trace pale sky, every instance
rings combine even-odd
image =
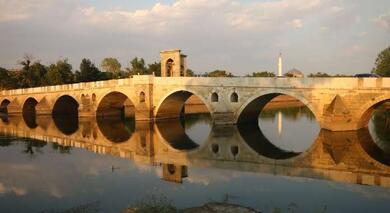
[[[285,71],[295,67],[306,74],[320,72],[350,74],[368,72],[372,69],[377,55],[383,49],[390,45],[390,0],[260,0],[256,1],[244,0],[165,0],[161,1],[149,0],[0,0],[0,66],[7,68],[18,67],[17,63],[26,53],[32,54],[44,64],[53,63],[59,59],[68,58],[77,70],[82,58],[89,58],[98,66],[104,57],[117,57],[125,68],[130,60],[136,56],[145,58],[149,63],[159,60],[159,52],[165,49],[180,48],[188,57],[188,66],[199,74],[217,69],[225,69],[236,75],[244,75],[251,72],[267,70],[277,72],[277,58],[280,50],[283,54]]]

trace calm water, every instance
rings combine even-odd
[[[118,212],[131,205],[150,196],[161,196],[170,200],[179,208],[198,206],[211,201],[226,201],[256,208],[264,212],[390,212],[390,151],[389,112],[377,112],[370,121],[369,128],[354,132],[335,133],[320,129],[313,115],[304,106],[263,111],[259,118],[259,125],[212,127],[209,115],[190,115],[184,120],[166,121],[156,124],[140,123],[129,120],[107,119],[102,120],[40,117],[32,119],[20,117],[3,117],[0,123],[0,212],[46,212],[51,210],[60,211],[85,204],[89,204],[101,212]]]

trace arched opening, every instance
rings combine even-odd
[[[173,71],[174,61],[172,59],[168,59],[166,63],[166,76],[169,77],[173,76]]]
[[[7,108],[10,103],[11,102],[7,99],[5,99],[1,102],[0,107],[0,114],[2,113],[7,114],[8,112]]]
[[[233,103],[238,102],[238,94],[235,92],[233,92],[230,97],[230,101],[233,102]]]
[[[180,90],[169,95],[162,101],[157,109],[156,119],[157,117],[157,124],[160,130],[162,137],[176,149],[193,149],[204,143],[210,133],[212,124],[211,116],[208,108],[201,98],[188,91]]]
[[[146,102],[145,101],[145,93],[144,92],[140,92],[139,98],[139,102],[142,103]]]
[[[64,95],[57,99],[57,100],[54,105],[52,113],[54,115],[78,115],[78,109],[79,105],[77,101],[72,97],[68,95]]]
[[[214,91],[211,95],[211,102],[218,102],[219,101],[219,97],[217,93],[215,92]]]
[[[118,143],[126,141],[129,139],[135,130],[135,107],[132,101],[124,94],[120,92],[111,92],[103,97],[98,106],[97,111],[97,120],[99,128],[103,135],[110,141],[114,143]]]
[[[315,141],[320,131],[320,127],[311,109],[298,99],[291,96],[279,93],[272,93],[258,96],[244,106],[238,118],[238,125],[241,135],[250,146],[260,154],[275,159],[283,159],[293,157],[309,148]]]
[[[72,97],[68,95],[64,95],[57,99],[57,100],[54,105],[52,112],[53,119],[55,124],[60,131],[66,135],[70,135],[74,133],[78,130],[78,109],[79,105],[77,101]]]
[[[387,159],[380,161],[385,161],[387,165],[390,165],[390,98],[379,102],[375,104],[368,109],[366,111],[363,115],[360,121],[360,126],[364,127],[362,131],[368,130],[372,142],[370,146],[371,153],[376,153],[375,156],[381,159]],[[376,147],[375,149],[371,147]]]
[[[35,99],[33,98],[29,98],[24,102],[22,112],[23,118],[27,126],[32,129],[37,127],[36,118],[36,110],[35,108],[38,103],[39,102]]]
[[[120,92],[111,92],[103,97],[103,98],[98,105],[97,112],[97,116],[98,118],[107,117],[128,118],[134,118],[135,116],[135,111],[134,113],[135,108],[134,105],[130,99],[124,94]]]

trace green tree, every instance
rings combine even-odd
[[[85,82],[96,81],[101,79],[101,73],[97,67],[88,59],[86,59],[84,58],[81,63],[80,66],[80,71],[76,73],[76,78],[78,82]]]
[[[275,74],[271,72],[265,71],[261,71],[263,72],[253,72],[253,73],[246,76],[250,77],[275,77]]]
[[[112,75],[115,79],[116,78],[120,76],[121,67],[121,64],[119,62],[116,58],[104,58],[101,63],[101,68],[106,72],[112,73]]]
[[[380,76],[385,77],[390,77],[390,46],[389,46],[380,53],[379,53],[377,58],[375,62],[375,66],[372,71],[374,73]]]
[[[132,67],[127,68],[128,71],[130,75],[136,75],[140,74],[141,75],[148,74],[147,72],[147,68],[146,68],[144,59],[136,57],[130,61],[130,66]]]
[[[196,76],[194,71],[191,69],[187,69],[187,71],[186,76],[191,77]]]
[[[203,76],[212,77],[233,77],[233,75],[225,70],[215,70],[209,73],[205,73],[205,75]]]
[[[0,67],[0,90],[5,89],[9,89],[10,76],[9,75],[8,70],[7,70],[4,68]]]
[[[155,62],[151,64],[148,64],[147,73],[148,74],[153,74],[153,72],[155,76],[161,76],[161,62]]]
[[[311,73],[307,76],[309,77],[330,77],[332,76],[326,73],[318,72],[317,73],[313,73],[315,74]]]
[[[50,85],[55,85],[73,83],[74,79],[74,76],[72,72],[72,65],[68,63],[67,59],[63,60],[58,60],[56,64],[51,64],[48,69],[46,76],[47,83]]]

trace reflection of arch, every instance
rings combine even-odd
[[[238,129],[241,136],[247,144],[248,145],[260,155],[273,159],[279,159],[277,160],[291,158],[299,155],[300,153],[301,152],[296,152],[286,151],[279,148],[274,145],[266,138],[257,124],[249,123],[251,124],[244,124],[238,125]]]
[[[22,112],[23,118],[27,126],[32,129],[37,127],[36,118],[36,110],[35,108],[38,103],[39,102],[35,99],[30,97],[24,102]]]
[[[368,126],[368,123],[371,118],[373,113],[376,108],[385,102],[390,101],[390,94],[387,94],[375,99],[368,102],[361,107],[361,110],[356,114],[360,117],[357,128],[363,128]]]
[[[233,102],[238,102],[238,94],[235,92],[233,92],[230,97],[230,101]]]
[[[215,92],[214,91],[211,95],[211,102],[218,102],[219,101],[219,97],[217,93]]]
[[[167,120],[158,121],[157,126],[161,135],[164,139],[167,143],[168,142],[171,147],[177,150],[193,150],[199,147],[200,146],[196,143],[190,138],[188,136],[185,132],[185,130],[179,119],[171,119]]]
[[[374,159],[379,162],[386,165],[386,166],[390,166],[390,153],[387,153],[383,150],[376,144],[372,138],[368,129],[367,128],[363,128],[357,131],[359,142],[364,151],[373,159]]]
[[[5,99],[1,102],[0,107],[0,114],[1,112],[6,113],[8,112],[7,108],[10,103],[11,102],[7,99]]]
[[[124,142],[130,139],[132,134],[135,130],[135,124],[134,120],[125,120],[117,117],[101,118],[97,117],[97,123],[101,133],[103,134],[105,138],[114,143],[117,143]]]
[[[55,125],[63,134],[67,135],[71,135],[77,131],[79,127],[78,124],[78,116],[73,114],[73,115],[68,116],[70,115],[53,114],[53,120],[55,124]]]
[[[174,63],[173,59],[169,58],[166,62],[166,77],[170,77],[173,76],[173,69]]]
[[[54,115],[78,115],[78,109],[79,105],[75,98],[72,97],[68,95],[64,95],[64,96],[59,97],[56,101],[53,108],[52,113]]]
[[[275,90],[271,91],[265,91],[255,95],[243,104],[237,112],[235,116],[235,119],[236,123],[254,122],[257,123],[258,121],[258,117],[265,106],[266,104],[274,98],[280,95],[286,95],[294,98],[298,100],[304,104],[305,106],[309,108],[312,113],[313,113],[317,120],[317,112],[313,107],[304,97],[299,97],[301,96],[288,91],[280,90]]]
[[[116,116],[133,117],[134,113],[134,109],[133,111],[134,106],[133,102],[124,94],[120,92],[114,91],[115,92],[110,92],[107,94],[99,101],[97,109],[97,116]]]
[[[157,105],[156,110],[156,115],[155,115],[157,119],[168,118],[177,118],[181,115],[185,102],[193,95],[199,98],[207,108],[209,112],[211,112],[211,108],[210,107],[207,103],[202,96],[198,95],[192,91],[184,90],[176,90],[171,92],[167,95],[161,99],[160,103]]]

